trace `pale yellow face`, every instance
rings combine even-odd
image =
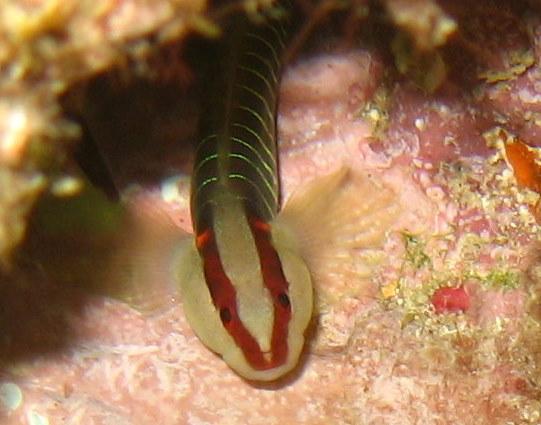
[[[287,358],[282,364],[271,369],[261,370],[254,368],[246,358],[245,354],[225,327],[210,296],[203,272],[203,262],[193,242],[186,246],[181,254],[178,269],[179,281],[185,314],[193,329],[205,345],[220,355],[233,370],[243,377],[250,380],[267,381],[274,380],[284,375],[296,366],[304,345],[304,334],[312,315],[313,299],[311,278],[307,267],[291,242],[292,236],[278,222],[272,229],[272,243],[279,257],[284,275],[288,283],[288,294],[291,307],[291,316],[288,323],[287,338]],[[231,232],[216,231],[217,244],[220,251],[230,248],[227,254],[223,254],[224,270],[237,292],[237,306],[240,318],[244,326],[258,343],[262,351],[269,351],[274,323],[274,310],[269,292],[263,284],[256,249],[245,226],[239,224],[238,215],[234,223],[223,223]]]

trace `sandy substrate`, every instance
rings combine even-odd
[[[141,179],[139,188],[125,193],[125,205],[133,220],[118,244],[105,246],[99,235],[81,243],[86,234],[75,232],[57,245],[32,240],[15,285],[2,286],[0,353],[0,419],[3,424],[237,424],[492,424],[541,424],[541,274],[539,267],[539,227],[534,214],[538,195],[517,185],[503,154],[503,127],[533,146],[540,146],[539,123],[541,75],[537,65],[529,65],[516,74],[506,73],[510,52],[527,49],[537,61],[540,57],[541,19],[528,16],[529,39],[519,30],[504,35],[509,44],[499,43],[500,32],[486,40],[488,65],[502,70],[503,77],[456,76],[460,54],[450,53],[456,64],[436,94],[426,94],[406,78],[389,79],[385,71],[388,64],[377,50],[356,47],[341,53],[316,52],[288,67],[282,82],[279,126],[282,188],[285,201],[313,179],[345,165],[372,178],[392,192],[395,211],[392,220],[375,220],[374,231],[382,236],[377,243],[348,252],[355,261],[355,272],[334,274],[322,266],[315,283],[316,315],[310,328],[306,352],[296,373],[278,382],[263,386],[243,381],[198,341],[185,320],[171,270],[175,244],[189,232],[188,180],[185,174],[168,179]],[[98,287],[124,286],[125,280],[147,288],[152,306],[143,313],[114,298],[91,294],[80,287],[98,279]],[[441,288],[450,288],[457,306],[441,307]],[[178,162],[188,169],[187,160],[160,153],[168,170]],[[388,100],[384,107],[374,101],[383,86]],[[125,277],[125,259],[140,275]],[[61,271],[49,272],[59,257],[65,263]],[[369,203],[361,191],[351,204]],[[105,248],[109,262],[101,257]]]

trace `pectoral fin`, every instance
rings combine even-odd
[[[122,228],[115,239],[114,248],[106,265],[107,269],[104,277],[105,281],[111,283],[107,294],[127,303],[134,308],[146,314],[154,313],[170,306],[174,300],[176,295],[175,284],[176,280],[175,262],[180,252],[194,237],[184,232],[174,225],[165,214],[154,213],[154,214],[143,213],[131,208]]]
[[[383,244],[386,234],[397,217],[399,209],[395,193],[375,178],[357,173],[345,167],[329,175],[315,179],[290,197],[277,219],[282,225],[287,227],[294,236],[300,252],[308,265],[315,283],[321,295],[322,283],[333,279],[333,293],[343,293],[336,285],[349,292],[363,291],[362,282],[372,274],[372,265],[378,256],[378,250]]]

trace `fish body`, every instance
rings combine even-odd
[[[305,334],[314,310],[313,284],[330,276],[338,280],[358,282],[365,270],[358,255],[365,247],[379,247],[397,210],[393,192],[371,178],[357,175],[339,163],[337,172],[317,179],[292,195],[278,213],[280,204],[276,138],[276,111],[281,60],[288,39],[287,20],[268,18],[258,25],[239,15],[227,28],[210,65],[209,80],[201,114],[199,142],[196,147],[191,189],[191,212],[195,238],[182,250],[177,266],[181,297],[187,319],[200,340],[213,351],[219,354],[236,373],[248,380],[269,381],[281,378],[296,367],[305,343]]]
[[[287,19],[267,19],[258,25],[239,15],[225,30],[223,39],[218,42],[218,53],[210,67],[208,93],[203,96],[199,142],[196,148],[191,194],[191,210],[195,239],[194,249],[190,249],[181,268],[181,286],[185,311],[193,329],[205,344],[220,355],[240,376],[255,380],[272,380],[286,373],[294,367],[302,350],[305,330],[312,314],[312,288],[310,274],[298,252],[283,241],[283,230],[275,231],[273,222],[279,209],[279,193],[276,136],[276,110],[281,60],[288,36]]]

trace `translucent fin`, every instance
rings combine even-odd
[[[295,237],[298,248],[309,267],[313,278],[319,290],[323,289],[321,283],[333,279],[333,293],[344,293],[335,285],[344,286],[345,291],[364,292],[361,285],[356,285],[370,276],[373,263],[377,260],[378,254],[377,249],[381,248],[387,232],[398,216],[399,206],[394,192],[376,180],[368,176],[355,173],[345,166],[334,173],[314,180],[291,196],[277,219],[282,225],[286,226]]]
[[[130,208],[128,216],[116,238],[113,250],[107,264],[107,269],[101,289],[105,289],[106,294],[125,302],[134,308],[146,314],[154,313],[169,307],[175,300],[176,293],[175,280],[175,261],[182,246],[193,238],[175,226],[166,214],[154,211],[150,214],[138,209]]]

